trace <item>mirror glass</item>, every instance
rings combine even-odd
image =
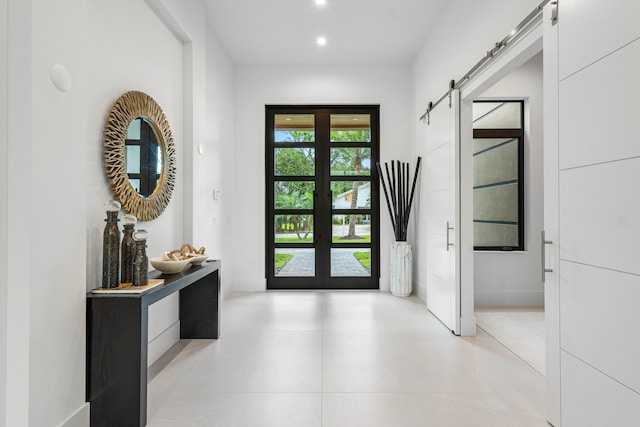
[[[130,183],[137,193],[146,198],[153,194],[157,187],[162,171],[163,160],[162,159],[162,150],[159,144],[155,131],[148,118],[142,116],[138,116],[133,120],[129,124],[125,141],[125,164],[127,176]]]

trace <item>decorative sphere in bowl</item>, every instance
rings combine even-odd
[[[161,258],[151,258],[150,261],[152,266],[157,270],[165,274],[173,274],[178,273],[185,269],[186,266],[190,264],[190,259],[182,260],[164,260]]]

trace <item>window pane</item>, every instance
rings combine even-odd
[[[140,174],[140,145],[125,145],[125,156],[126,172],[129,174]]]
[[[357,175],[367,176],[371,175],[371,152],[370,148],[331,148],[330,157],[331,162],[330,167],[332,177],[333,176],[359,176]]]
[[[274,228],[274,243],[291,243],[295,244],[304,243],[313,243],[313,215],[288,214],[284,215],[275,215]]]
[[[515,247],[519,246],[518,235],[518,225],[474,222],[474,246],[485,247],[493,247],[497,248],[504,247],[504,248]]]
[[[129,181],[132,186],[137,193],[140,193],[140,179],[131,179],[130,177]]]
[[[274,184],[274,197],[275,209],[313,209],[315,183],[311,181],[276,181]]]
[[[483,186],[488,186],[516,182],[518,179],[518,138],[513,139],[507,139],[503,142],[491,146],[483,150],[476,152],[473,156],[473,180],[474,189]],[[474,152],[477,144],[484,146],[489,145],[482,139],[473,139]],[[489,141],[499,141],[497,138]]]
[[[275,248],[275,270],[274,272],[276,277],[315,277],[315,249],[285,248]]]
[[[366,114],[333,114],[330,116],[331,128],[330,132],[331,136],[331,142],[371,142],[371,122],[370,115]]]
[[[371,215],[353,214],[343,215],[332,215],[332,243],[371,243]]]
[[[517,224],[518,220],[518,182],[515,183],[474,189],[474,221],[486,221],[498,223],[504,223]]]
[[[126,139],[133,140],[140,140],[141,138],[141,123],[142,119],[140,118],[135,118],[129,125],[127,131],[127,135]]]
[[[335,209],[371,209],[371,183],[366,181],[331,181],[332,203],[332,207]]]
[[[522,104],[519,102],[473,102],[473,129],[517,129],[522,127],[521,118],[521,108]]]
[[[371,277],[371,249],[367,248],[359,248],[355,249],[349,248],[331,248],[331,277]]]
[[[315,173],[315,150],[312,148],[275,148],[275,176],[313,176]]]
[[[274,139],[275,142],[315,142],[315,119],[313,114],[283,114],[283,115],[274,115],[274,128],[275,132]]]

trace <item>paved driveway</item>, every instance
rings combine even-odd
[[[277,249],[277,253],[286,253],[294,255],[280,271],[275,275],[278,277],[313,277],[315,274],[315,264],[314,249],[288,249]],[[333,248],[331,251],[331,276],[336,277],[370,277],[370,272],[362,266],[358,260],[354,257],[353,253],[362,249]]]

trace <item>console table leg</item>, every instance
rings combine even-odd
[[[198,280],[190,286],[185,288],[180,291],[180,337],[184,339],[217,339],[219,336],[219,294],[220,290],[219,275],[219,270],[218,270]]]
[[[147,366],[148,310],[142,307],[139,299],[114,298],[88,299],[88,339],[87,343],[91,356],[88,361],[88,386],[92,427],[102,426],[109,427],[146,426],[147,394]]]

